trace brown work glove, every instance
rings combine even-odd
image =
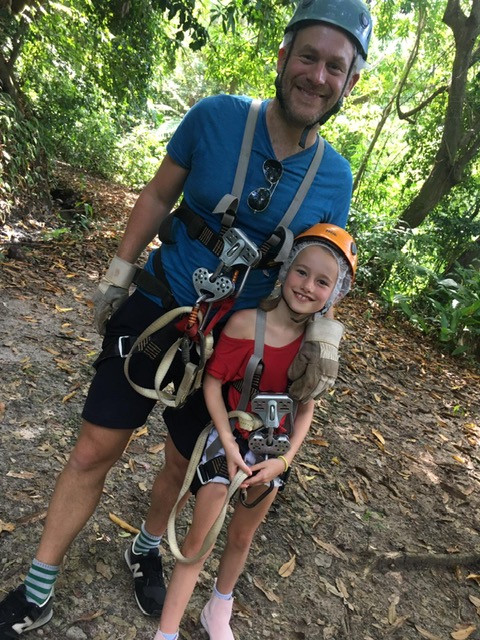
[[[100,282],[97,290],[93,297],[94,309],[94,322],[96,330],[100,335],[104,335],[107,322],[110,317],[121,305],[128,298],[129,292],[129,288],[137,268],[133,265],[115,255],[105,275]]]
[[[322,317],[318,319],[313,319],[308,323],[305,333],[304,343],[289,368],[288,376],[292,383],[289,389],[289,395],[295,400],[301,403],[305,403],[310,399],[316,399],[327,389],[334,385],[338,372],[338,347],[343,334],[344,328],[340,322]]]

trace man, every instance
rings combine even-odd
[[[53,588],[62,558],[99,503],[107,472],[121,455],[134,429],[144,424],[156,401],[135,392],[124,375],[124,358],[135,338],[168,308],[192,304],[199,298],[191,278],[198,266],[214,273],[220,258],[193,236],[191,224],[169,215],[161,249],[151,254],[143,272],[133,265],[156,234],[182,193],[188,213],[219,235],[221,215],[212,213],[224,195],[231,192],[251,101],[245,97],[217,96],[200,101],[186,116],[167,147],[167,154],[156,174],[141,193],[131,213],[124,236],[96,296],[96,325],[106,338],[83,412],[83,421],[78,440],[56,484],[39,547],[24,584],[9,593],[0,604],[0,639],[13,638],[47,623],[52,617]],[[288,26],[278,56],[275,98],[261,103],[243,188],[233,226],[242,230],[256,246],[261,246],[280,224],[314,158],[319,144],[318,127],[337,111],[358,80],[366,56],[372,27],[369,11],[360,0],[302,0]],[[166,465],[154,483],[149,513],[140,533],[124,556],[134,576],[136,601],[146,615],[159,615],[165,594],[158,545],[182,482],[192,446],[168,438],[165,451]],[[294,236],[320,221],[346,226],[353,181],[348,163],[325,141],[324,157],[293,220],[287,225]],[[323,318],[307,339],[296,387],[301,401],[315,396],[335,379],[341,333],[335,321]],[[279,269],[269,265],[252,270],[234,309],[253,307],[272,290]],[[151,386],[152,369],[142,365],[134,373],[142,386]],[[175,365],[164,383],[180,380]],[[138,290],[127,296],[134,277]],[[164,347],[174,340],[167,330]]]

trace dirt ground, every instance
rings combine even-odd
[[[289,640],[480,639],[479,443],[480,431],[480,376],[477,368],[444,355],[400,321],[384,315],[373,298],[352,297],[337,310],[346,327],[341,356],[341,372],[335,389],[318,402],[310,434],[295,464],[290,483],[261,528],[237,588],[232,628],[237,639],[285,638]],[[61,169],[61,185],[75,188],[77,198],[93,207],[93,221],[86,230],[81,217],[69,216],[76,233],[54,234],[51,240],[36,240],[37,233],[59,225],[57,219],[1,227],[0,404],[0,599],[23,579],[42,530],[45,512],[56,479],[76,438],[80,414],[100,341],[93,328],[90,298],[99,277],[115,251],[117,237],[136,195],[93,178]],[[123,553],[132,536],[112,519],[112,515],[138,528],[146,511],[151,483],[162,464],[165,430],[159,405],[109,475],[100,507],[69,550],[57,586],[52,623],[28,636],[49,639],[152,640],[157,620],[144,617],[136,607]],[[224,538],[222,533],[214,553],[207,563],[181,627],[183,640],[207,640],[198,618],[210,592]],[[166,540],[163,544],[167,576],[171,572],[172,558]],[[179,521],[179,533],[185,530],[189,508]]]

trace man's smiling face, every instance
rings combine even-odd
[[[280,49],[277,66],[278,75],[276,83],[277,95],[286,117],[293,125],[302,128],[314,125],[342,98],[348,95],[359,78],[359,73],[347,78],[356,52],[353,45],[347,36],[339,29],[323,24],[315,24],[299,30],[294,39],[290,55],[288,55],[288,47]]]

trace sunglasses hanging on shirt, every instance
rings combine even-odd
[[[272,159],[267,159],[263,164],[263,171],[265,179],[269,183],[270,187],[262,187],[255,189],[248,195],[247,202],[249,207],[255,212],[263,212],[268,206],[275,189],[283,174],[283,166],[278,160]]]

